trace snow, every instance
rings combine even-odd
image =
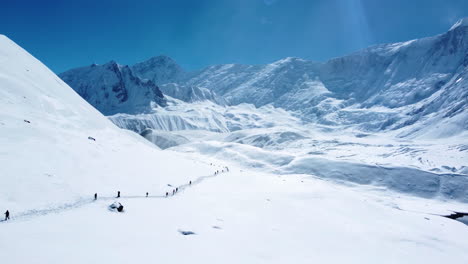
[[[468,18],[463,18],[459,20],[450,28],[450,31],[454,30],[461,27],[468,27]]]
[[[91,106],[41,63],[6,37],[0,35],[0,146],[0,166],[2,170],[0,186],[0,203],[2,208],[7,208],[16,214],[32,209],[59,207],[63,204],[76,202],[91,197],[94,193],[114,195],[117,190],[126,191],[164,193],[168,183],[177,184],[188,182],[189,177],[212,174],[212,170],[201,162],[188,159],[176,153],[162,151],[135,133],[115,127],[110,121]],[[97,141],[88,140],[89,135]],[[129,157],[135,157],[130,162]]]
[[[201,184],[190,187],[174,197],[158,199],[146,198],[122,198],[118,200],[125,206],[125,212],[117,214],[107,210],[108,200],[101,200],[73,210],[17,221],[12,221],[0,226],[2,237],[10,238],[0,240],[0,257],[3,261],[13,263],[91,263],[98,262],[127,263],[156,261],[166,263],[305,263],[420,263],[463,262],[468,259],[466,238],[468,231],[465,224],[436,215],[457,205],[414,198],[360,188],[342,186],[301,175],[282,177],[266,174],[232,171],[207,180]],[[193,235],[183,236],[180,231],[193,232]]]
[[[91,66],[70,70],[59,75],[66,83],[74,87],[76,92],[102,113],[108,115],[124,112],[135,114],[149,112],[153,107],[165,105],[165,100],[163,95],[158,86],[151,81],[139,79],[129,67],[120,65],[114,61],[101,65],[92,64]]]
[[[468,70],[460,64],[468,46],[462,29],[431,38],[375,47],[323,63],[287,58],[268,65],[216,65],[191,74],[183,71],[169,57],[157,57],[133,67],[112,63],[69,72],[68,77],[80,83],[126,83],[124,91],[134,98],[125,103],[106,99],[95,85],[95,96],[85,98],[103,112],[111,115],[107,119],[41,63],[6,37],[0,37],[0,209],[11,211],[11,220],[0,222],[0,260],[13,263],[123,263],[146,262],[197,263],[416,263],[467,262],[468,250],[466,220],[455,221],[442,216],[455,212],[468,212],[468,137],[466,103]],[[165,96],[163,107],[143,95],[155,87],[153,80],[161,81],[162,90],[178,97]],[[121,202],[125,209],[122,213],[108,211],[108,205]],[[121,190],[121,198],[114,197]]]
[[[210,66],[194,72],[186,72],[167,56],[157,57],[129,67],[135,76],[152,80],[158,84],[165,95],[187,102],[199,102],[207,100],[222,105],[253,104],[256,108],[268,105],[295,112],[303,121],[340,128],[344,126],[360,130],[364,133],[373,133],[392,130],[400,130],[400,137],[450,137],[462,134],[467,130],[464,121],[467,114],[467,82],[466,55],[468,51],[468,29],[465,18],[459,21],[451,30],[436,36],[396,43],[376,45],[339,58],[335,58],[324,62],[316,62],[290,57],[265,65],[226,64]],[[135,114],[127,108],[121,107],[108,114],[125,113]],[[72,87],[80,91],[79,83],[68,82]],[[454,129],[449,131],[439,131],[442,125]],[[84,78],[81,70],[77,68],[75,75]],[[150,113],[154,110],[146,104],[146,113]],[[108,98],[100,98],[104,103]],[[88,100],[95,106],[92,100]]]

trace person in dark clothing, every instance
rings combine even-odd
[[[168,192],[166,192],[166,197],[168,197]]]
[[[189,185],[193,184],[192,183],[192,181],[189,181]]]
[[[97,193],[95,193],[94,196],[94,200],[97,200]]]
[[[9,220],[10,218],[10,214],[8,210],[5,212],[5,221]]]
[[[117,198],[120,198],[120,191],[118,191],[117,196]]]
[[[146,192],[146,197],[148,197],[148,192]]]
[[[175,193],[175,188],[173,191],[173,196]]]
[[[178,188],[176,188],[176,192],[178,192]]]

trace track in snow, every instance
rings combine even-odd
[[[0,220],[0,223],[5,223],[16,220],[26,220],[38,216],[42,216],[47,215],[53,213],[60,213],[64,211],[79,208],[86,205],[91,204],[96,201],[92,198],[90,199],[81,199],[77,201],[70,203],[63,204],[55,207],[44,209],[34,209],[23,212],[15,215],[14,217],[10,215],[10,220]],[[130,196],[121,195],[120,198],[108,196],[98,197],[98,200],[128,199],[139,199],[143,198],[146,199],[150,198],[155,199],[167,199],[178,194],[185,189],[192,186],[202,183],[205,179],[217,177],[219,174],[223,174],[227,172],[219,172],[218,174],[214,174],[205,176],[201,176],[197,178],[190,185],[189,183],[174,187],[173,188],[178,188],[178,192],[174,194],[170,193],[167,197],[164,195],[128,195]]]

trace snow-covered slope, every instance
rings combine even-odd
[[[136,76],[128,66],[122,66],[112,61],[103,65],[98,65],[94,64],[90,66],[71,70],[63,73],[60,76],[65,82],[71,86],[87,101],[105,115],[110,115],[123,112],[132,114],[148,112],[158,105],[165,106],[165,100],[163,95],[158,86],[149,80],[143,80]]]
[[[212,170],[172,152],[162,152],[152,144],[133,132],[119,129],[77,94],[48,68],[6,37],[1,34],[0,42],[0,202],[2,209],[8,209],[17,215],[27,209],[49,207],[55,204],[87,200],[96,192],[100,195],[114,195],[117,190],[124,192],[142,192],[147,191],[162,194],[166,189],[168,183],[185,183],[190,176],[211,174]]]
[[[109,116],[110,120],[120,127],[140,133],[148,128],[153,129],[167,131],[192,130],[200,130],[216,132],[230,132],[244,129],[257,128],[266,128],[280,125],[287,126],[293,126],[302,122],[298,118],[294,117],[288,112],[280,108],[275,108],[271,106],[265,106],[257,109],[254,105],[243,104],[229,107],[223,106],[207,101],[203,102],[185,103],[179,100],[168,97],[168,105],[163,108],[154,109],[153,113],[136,115],[120,114]]]
[[[227,264],[251,263],[260,264],[284,264],[337,263],[364,264],[466,263],[468,247],[468,229],[466,225],[437,215],[450,213],[451,209],[468,210],[468,205],[436,201],[411,197],[359,187],[341,186],[301,175],[284,177],[257,173],[241,172],[237,170],[227,174],[222,174],[182,191],[179,195],[167,199],[139,198],[120,198],[120,202],[126,206],[123,214],[108,212],[107,207],[110,201],[102,199],[80,208],[34,218],[23,221],[14,220],[6,224],[0,224],[0,234],[8,239],[0,239],[0,258],[7,263],[32,263],[39,264],[62,263],[74,264],[91,263],[109,263],[118,264],[159,262],[163,263],[184,264],[220,263]],[[193,235],[182,235],[184,231]]]

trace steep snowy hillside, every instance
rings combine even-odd
[[[94,64],[90,66],[71,70],[61,74],[60,76],[65,82],[71,86],[87,101],[105,115],[110,115],[123,112],[135,114],[138,113],[148,112],[157,105],[164,106],[165,100],[163,95],[158,86],[151,81],[141,79],[134,75],[131,69],[127,66],[122,66],[113,61],[103,65],[98,65]]]
[[[3,210],[9,209],[17,216],[26,210],[47,208],[79,201],[90,201],[94,193],[106,196],[113,196],[117,191],[139,193],[147,192],[161,194],[166,191],[168,183],[178,184],[188,182],[192,177],[211,174],[212,170],[200,163],[185,159],[172,152],[163,152],[135,133],[117,128],[105,117],[85,101],[45,66],[2,34],[0,40],[0,178],[0,203]]]

